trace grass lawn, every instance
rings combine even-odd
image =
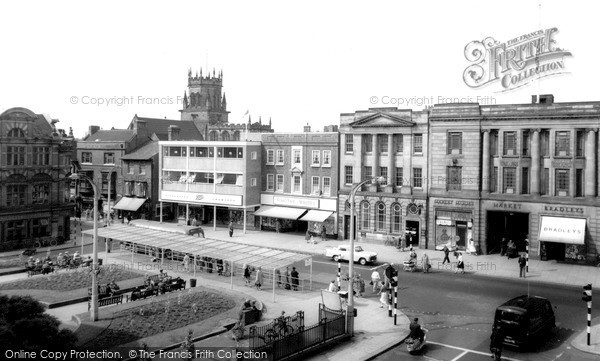
[[[97,350],[106,349],[131,342],[140,339],[170,331],[203,321],[228,311],[236,307],[236,303],[233,298],[216,291],[204,289],[192,291],[189,289],[181,292],[169,293],[167,299],[163,298],[159,301],[152,299],[147,302],[135,302],[127,303],[127,308],[115,312],[107,329],[85,345],[81,345],[84,349]]]

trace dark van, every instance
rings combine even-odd
[[[551,331],[555,326],[555,316],[550,301],[544,297],[522,295],[508,301],[497,308],[494,320],[494,326],[501,325],[505,333],[504,344],[520,347],[533,345],[530,342],[537,339],[542,335]]]

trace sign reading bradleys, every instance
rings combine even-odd
[[[584,214],[584,208],[580,207],[559,206],[553,205],[543,205],[543,211],[552,212],[567,213],[571,213]],[[516,210],[520,210],[522,205],[518,203],[500,202],[494,202],[492,207],[499,208],[509,209]]]

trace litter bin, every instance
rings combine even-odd
[[[196,282],[198,281],[194,278],[191,278],[190,281],[190,286],[191,288],[196,287]]]

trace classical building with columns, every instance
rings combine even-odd
[[[426,219],[426,211],[428,190],[428,123],[427,111],[415,112],[409,109],[387,108],[372,108],[367,110],[341,114],[340,124],[339,171],[338,230],[341,238],[350,238],[350,210],[349,195],[354,186],[364,180],[377,176],[384,176],[387,180],[386,184],[368,184],[359,189],[355,198],[355,235],[357,240],[364,241],[381,242],[389,237],[408,236],[412,243],[423,247],[427,247],[428,231]]]
[[[438,246],[449,244],[469,248],[469,239],[483,253],[500,253],[502,238],[514,241],[521,251],[529,243],[529,256],[582,263],[593,258],[600,251],[600,230],[598,222],[599,201],[598,130],[600,123],[600,102],[555,103],[553,95],[540,95],[539,99],[535,95],[530,104],[513,104],[505,105],[453,104],[437,105],[429,112],[430,150],[429,226],[431,242]]]

